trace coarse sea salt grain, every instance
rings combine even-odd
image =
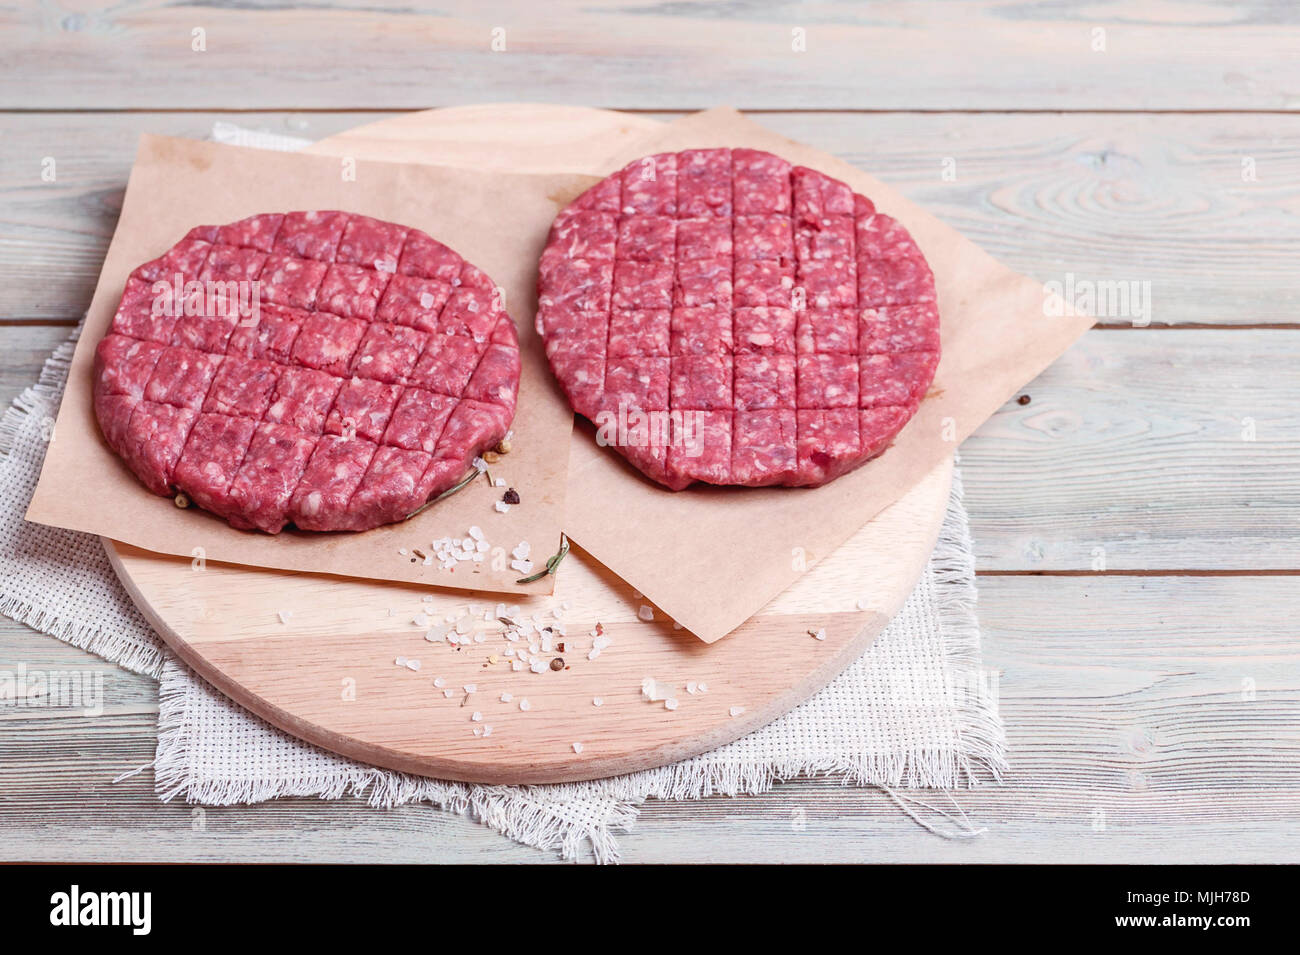
[[[736,717],[743,714],[745,710],[743,706],[733,706],[729,708],[729,713],[731,717]]]
[[[867,609],[869,605],[869,599],[865,596],[859,598],[856,602],[856,607],[858,610],[863,611]]]
[[[584,744],[581,742],[574,742],[572,745],[573,752],[580,755],[584,749]]]
[[[445,698],[451,698],[454,696],[454,692],[451,688],[443,689],[443,694]]]
[[[468,694],[476,693],[477,689],[477,685],[471,683],[463,686],[464,691]]]
[[[669,711],[676,710],[679,704],[677,699],[670,697],[664,701],[664,708]]]
[[[510,509],[511,505],[501,500],[494,502],[494,509],[499,513],[506,514]]]
[[[491,735],[492,731],[492,725],[483,725],[483,736],[486,737]]]
[[[640,620],[644,622],[649,622],[653,621],[654,617],[653,609],[648,605],[642,604],[638,610],[637,615]]]
[[[518,704],[518,708],[522,711],[528,711],[530,708],[530,704],[527,698],[522,698]]]
[[[408,659],[405,664],[407,669],[418,672],[421,668],[421,662],[417,659]]]
[[[598,696],[593,698],[592,702],[593,706],[598,707],[602,706],[604,701],[601,697]]]
[[[282,610],[277,615],[281,624],[287,624],[292,615],[292,611]]]
[[[513,699],[513,695],[508,692],[503,692],[500,697],[501,702],[509,702]]]
[[[817,640],[822,641],[826,640],[826,632],[824,628],[820,628],[810,634]]]
[[[484,533],[480,527],[476,525],[474,525],[469,528],[468,532],[471,538],[475,541],[480,541],[484,540]]]
[[[474,711],[470,719],[474,722],[481,722],[482,718],[482,715],[480,711]]]
[[[641,683],[641,691],[643,699],[654,702],[659,702],[672,697],[673,687],[652,677],[646,677]]]
[[[512,557],[519,559],[525,559],[529,556],[531,549],[529,542],[525,540],[520,542],[512,551]]]

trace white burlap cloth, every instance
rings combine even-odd
[[[916,820],[932,828],[912,807],[931,807],[894,791],[899,788],[953,789],[998,776],[1004,767],[1005,738],[997,712],[996,675],[982,670],[976,617],[973,558],[958,474],[935,554],[902,610],[864,656],[809,701],[761,730],[713,752],[660,769],[585,783],[526,787],[478,786],[411,776],[358,764],[300,742],[234,705],[179,663],[153,633],[120,586],[96,537],[27,523],[22,517],[44,458],[73,346],[68,342],[50,358],[38,383],[15,400],[0,424],[0,580],[0,612],[129,669],[160,679],[159,742],[153,765],[158,796],[214,805],[250,803],[282,796],[359,797],[378,807],[420,801],[471,815],[523,844],[557,850],[566,858],[577,857],[586,845],[599,862],[617,859],[616,831],[628,829],[643,801],[757,793],[781,780],[809,774],[834,774],[850,783],[883,787]],[[302,144],[289,137],[272,142],[234,127],[215,131],[217,140],[288,149]],[[973,831],[962,817],[942,825],[941,834],[964,835]]]

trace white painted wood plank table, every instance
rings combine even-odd
[[[760,112],[763,123],[871,169],[1021,271],[1046,281],[1148,282],[1150,315],[1106,314],[1098,327],[963,445],[963,467],[976,544],[986,665],[997,670],[1013,769],[1003,785],[960,794],[961,806],[988,834],[959,844],[937,840],[901,817],[882,794],[815,780],[792,781],[761,797],[649,804],[623,846],[627,861],[1296,861],[1300,842],[1300,372],[1300,12],[1282,4],[952,2],[749,7],[638,3],[454,4],[432,11],[375,0],[273,7],[87,1],[0,10],[0,401],[17,395],[85,309],[113,226],[139,131],[204,137],[216,118],[316,138],[401,110],[495,100],[540,100],[671,114],[724,103]],[[0,623],[0,666],[103,673],[104,714],[0,704],[0,858],[38,860],[551,861],[469,821],[418,805],[379,813],[352,801],[282,800],[253,807],[203,810],[157,802],[148,772],[114,785],[111,778],[152,758],[157,706],[155,685],[8,620]],[[56,159],[56,181],[41,180],[44,158]]]

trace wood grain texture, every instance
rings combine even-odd
[[[758,119],[779,133],[817,146],[877,174],[941,217],[1013,268],[1044,281],[1149,282],[1151,325],[1296,325],[1300,291],[1300,233],[1292,185],[1300,175],[1300,116],[1259,115],[941,114],[768,113]],[[373,113],[244,113],[14,114],[0,114],[0,209],[0,320],[75,320],[87,306],[116,219],[139,132],[206,137],[216,119],[316,139],[384,117]],[[41,181],[42,160],[55,158],[56,181]],[[1104,323],[1133,325],[1134,314],[1104,316]],[[1255,181],[1242,181],[1245,160],[1253,162]],[[537,158],[543,166],[557,159],[549,154]]]
[[[956,801],[987,834],[961,844],[938,840],[904,820],[883,794],[812,779],[783,784],[761,797],[646,804],[633,831],[620,838],[626,861],[639,862],[1081,861],[1292,862],[1300,846],[1300,653],[1294,637],[1300,598],[1290,579],[1236,576],[1217,578],[983,578],[979,586],[986,669],[994,670],[1010,738],[1013,768],[1003,784],[959,792]],[[474,861],[554,861],[462,819],[418,805],[378,813],[351,799],[333,803],[291,798],[257,806],[201,809],[156,801],[148,771],[115,784],[109,780],[153,758],[157,693],[152,683],[7,621],[0,625],[0,666],[103,670],[107,707],[100,718],[40,707],[0,707],[6,758],[0,761],[0,823],[7,835],[5,857],[49,860]]]
[[[979,568],[1023,571],[1300,570],[1300,482],[1300,424],[1293,411],[1300,399],[1300,330],[1154,330],[1139,331],[1093,330],[1022,392],[1032,399],[1028,405],[1008,404],[961,447]]]
[[[94,0],[67,10],[27,3],[0,11],[0,61],[7,65],[0,103],[9,108],[421,108],[520,98],[620,108],[697,108],[716,105],[720,90],[736,107],[899,110],[966,109],[1291,110],[1300,94],[1299,31],[1294,10],[1269,4],[1070,2],[873,3],[867,11],[850,0],[831,0],[811,6],[564,0],[543,5],[451,2],[434,11],[390,0],[355,0],[344,7],[292,2],[261,8],[231,3],[116,3]]]

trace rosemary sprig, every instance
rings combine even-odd
[[[546,576],[555,574],[560,563],[569,551],[569,543],[566,535],[562,532],[559,550],[547,560],[545,569],[527,577],[516,580],[516,584],[525,584],[539,580]]]
[[[431,499],[407,516],[406,520],[413,518],[434,504],[450,496],[463,488],[473,481],[479,474],[478,469],[473,469],[470,473],[456,484],[440,494]]]

